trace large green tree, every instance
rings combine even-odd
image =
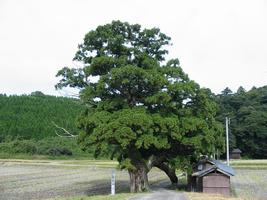
[[[192,160],[197,154],[214,152],[215,148],[221,148],[221,126],[213,119],[216,112],[216,106],[209,91],[201,88],[185,74],[180,66],[178,58],[164,62],[167,53],[166,46],[170,44],[170,38],[164,34],[157,28],[143,29],[137,24],[132,25],[118,21],[113,21],[112,23],[100,26],[86,34],[83,43],[79,45],[74,60],[83,63],[83,68],[71,68],[65,67],[56,74],[62,78],[56,86],[59,90],[63,87],[74,87],[80,89],[80,97],[88,105],[88,109],[80,116],[79,125],[80,131],[79,140],[84,149],[96,147],[95,154],[106,153],[118,159],[121,167],[128,170],[130,177],[130,186],[131,192],[138,192],[148,189],[148,181],[147,174],[152,167],[157,167],[161,169],[169,176],[172,183],[177,183],[177,178],[174,169],[170,167],[182,160]]]

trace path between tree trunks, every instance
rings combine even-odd
[[[130,198],[130,200],[187,200],[187,199],[182,193],[169,190],[164,189],[161,189],[154,191],[151,193],[146,194],[136,197]]]

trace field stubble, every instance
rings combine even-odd
[[[8,161],[0,160],[0,199],[16,200],[47,199],[51,199],[76,196],[84,196],[100,194],[110,194],[110,183],[111,171],[116,167],[116,162],[96,161],[28,161],[16,160]],[[116,188],[117,192],[122,192],[129,191],[129,179],[128,172],[117,170],[116,173]],[[165,175],[159,170],[153,170],[149,175],[150,184],[151,183],[155,185],[166,179]]]
[[[234,168],[236,172],[236,174],[232,179],[232,186],[233,190],[236,195],[237,196],[242,198],[246,200],[267,200],[267,160],[235,160],[231,162],[231,164]]]
[[[84,160],[17,160],[0,160],[0,200],[13,200],[52,199],[78,196],[82,197],[100,194],[96,199],[104,199],[108,196],[100,196],[110,194],[110,184],[111,170],[117,167],[117,162],[96,160],[90,161]],[[231,178],[232,187],[235,195],[241,199],[250,200],[267,200],[267,161],[248,161],[235,161],[231,163],[236,172],[236,176]],[[116,191],[120,193],[122,199],[129,194],[122,194],[129,191],[129,177],[127,171],[123,171],[117,170],[116,175]],[[166,186],[166,183],[169,184],[165,174],[158,170],[154,169],[149,174],[150,184],[155,187]],[[219,196],[217,197],[203,194],[191,193],[187,193],[188,198],[193,200],[212,199],[226,199]]]

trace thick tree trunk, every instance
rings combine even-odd
[[[145,166],[139,165],[138,165],[136,169],[137,170],[130,170],[128,171],[130,176],[130,192],[132,193],[141,192],[149,190],[148,178],[147,173],[148,175],[148,172]]]
[[[164,171],[169,178],[173,186],[177,187],[178,185],[178,179],[175,172],[175,169],[169,167],[167,164],[163,163],[157,163],[155,166],[160,169]]]
[[[134,169],[130,169],[128,170],[130,178],[130,192],[133,193],[137,192],[141,192],[149,190],[148,177],[147,175],[150,169],[148,169],[147,164],[143,158],[142,160],[142,157],[139,151],[134,147],[129,149],[128,157],[130,158],[132,164]]]

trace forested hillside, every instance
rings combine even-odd
[[[53,123],[65,128],[76,135],[78,131],[75,125],[76,119],[79,114],[83,109],[83,106],[81,105],[79,100],[70,98],[58,97],[45,95],[40,92],[33,92],[31,95],[13,96],[0,95],[0,134],[1,138],[5,137],[8,135],[13,137],[17,136],[24,139],[39,139],[56,136],[55,131],[59,131]]]
[[[70,98],[50,96],[42,94],[41,92],[33,92],[31,95],[11,96],[0,94],[0,142],[8,136],[14,138],[37,140],[46,139],[52,143],[66,141],[58,138],[54,131],[61,132],[53,124],[53,122],[75,134],[79,133],[76,127],[76,119],[80,112],[84,109],[79,100]],[[228,87],[220,94],[216,96],[219,107],[218,120],[225,124],[225,116],[231,118],[230,129],[230,148],[241,148],[243,156],[247,156],[253,158],[267,158],[267,86],[259,88],[254,88],[249,91],[245,91],[241,86],[235,94]],[[56,137],[53,139],[49,138]]]
[[[236,147],[241,149],[244,155],[253,158],[267,158],[267,86],[259,88],[253,88],[249,91],[246,92],[243,87],[239,88],[235,94],[227,87],[220,95],[217,95],[217,99],[219,104],[219,114],[218,119],[224,123],[226,116],[231,118],[230,123],[230,147],[231,149]]]

